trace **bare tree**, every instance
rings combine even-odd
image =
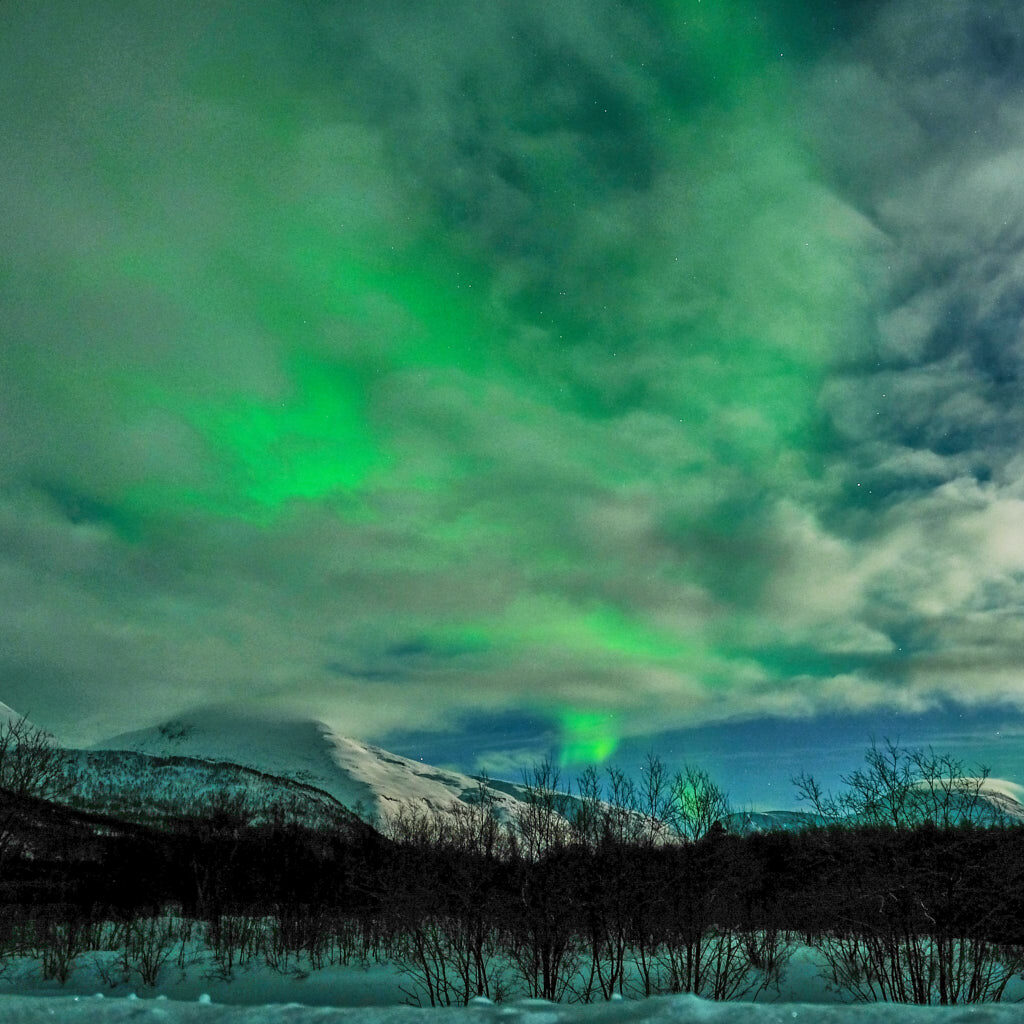
[[[606,769],[607,783],[607,799],[604,805],[604,816],[603,837],[605,841],[620,844],[633,844],[639,841],[642,831],[642,819],[638,811],[638,792],[636,784],[623,770],[615,766],[610,766]]]
[[[568,822],[573,799],[564,787],[560,770],[549,757],[522,772],[524,798],[513,823],[513,831],[527,861],[534,861],[555,850],[562,848],[571,837]]]
[[[964,762],[947,754],[938,754],[929,747],[928,750],[915,750],[907,752],[915,779],[910,802],[918,820],[929,821],[941,827],[948,827],[964,824],[1004,824],[1006,820],[1005,812],[982,795],[991,771],[987,766],[979,766],[974,775],[969,775]]]
[[[17,830],[17,821],[26,801],[32,799],[50,799],[64,794],[73,786],[75,780],[68,756],[49,733],[31,724],[23,715],[0,722],[0,865],[14,844]]]
[[[642,818],[644,833],[643,837],[646,842],[656,845],[664,841],[672,832],[677,809],[677,798],[676,787],[668,774],[668,770],[660,757],[649,752],[642,768],[638,791],[637,808]]]
[[[836,891],[836,899],[845,903],[844,920],[815,938],[814,943],[828,966],[831,981],[861,1001],[953,1004],[1000,1000],[1009,981],[1024,968],[1024,948],[997,942],[982,888],[981,868],[970,852],[976,827],[1005,823],[1006,815],[997,801],[984,794],[990,770],[982,766],[970,773],[960,759],[930,749],[907,749],[887,740],[881,748],[874,741],[865,755],[865,766],[840,778],[846,788],[838,794],[826,793],[811,775],[802,774],[793,779],[799,794],[827,824],[848,827],[847,840],[837,831],[825,839],[849,892]]]
[[[68,755],[48,733],[32,724],[22,716],[0,723],[0,790],[15,798],[35,797],[43,799],[61,795],[75,783],[70,770]]]
[[[819,817],[827,824],[886,825],[900,829],[926,823],[947,827],[961,824],[998,824],[1004,816],[997,806],[982,796],[990,771],[981,765],[971,774],[960,759],[932,750],[904,748],[886,738],[882,747],[873,740],[865,755],[865,766],[839,778],[846,789],[838,794],[826,793],[812,775],[801,773],[793,779],[799,799],[811,805]]]
[[[450,843],[454,848],[488,857],[498,856],[502,852],[506,836],[499,814],[499,808],[495,792],[491,787],[489,777],[485,774],[478,778],[476,791],[470,801],[455,801],[447,811],[436,812],[434,817],[447,817],[450,822]]]
[[[601,839],[606,812],[600,773],[595,766],[589,765],[578,775],[576,782],[576,797],[570,811],[573,841],[590,850],[596,849]]]
[[[676,834],[687,840],[696,842],[708,835],[717,824],[720,828],[722,821],[730,812],[728,794],[716,784],[706,770],[687,765],[682,772],[677,773],[671,784],[670,822]]]

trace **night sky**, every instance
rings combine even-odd
[[[738,800],[791,806],[791,772],[855,766],[870,735],[934,744],[1024,783],[1024,27],[1019,0],[404,0],[264,0],[258,3],[4,1],[0,7],[0,698],[70,743],[86,743],[202,705],[244,703],[317,715],[341,731],[426,760],[516,777],[522,762],[549,751],[568,769],[589,761],[637,765],[647,750],[709,766]]]

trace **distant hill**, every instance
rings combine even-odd
[[[797,811],[779,811],[739,811],[729,814],[722,823],[727,831],[741,835],[747,835],[756,832],[779,831],[795,831],[821,824],[821,819],[813,813]]]
[[[911,791],[904,813],[912,820],[926,820],[937,817],[943,817],[953,824],[969,821],[984,825],[1024,823],[1024,805],[1007,791],[1010,785],[998,779],[977,780],[964,778],[962,792],[958,793],[955,784],[951,789],[945,808],[937,808],[935,798],[929,795],[924,784],[918,787],[918,799]],[[811,811],[772,811],[743,811],[731,813],[723,823],[729,831],[739,834],[775,830],[795,830],[825,824],[825,819]],[[855,825],[856,819],[850,818],[847,823]]]

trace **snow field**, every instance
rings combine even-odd
[[[693,996],[677,996],[573,1006],[526,999],[503,1005],[480,1001],[464,1008],[439,1010],[404,1007],[311,1007],[298,1004],[272,1004],[260,1006],[225,1006],[201,998],[193,1002],[174,1001],[159,996],[152,1000],[73,996],[54,999],[20,996],[0,996],[0,1019],[6,1024],[50,1024],[54,1022],[112,1024],[131,1021],[135,1024],[343,1024],[479,1024],[706,1024],[885,1024],[1020,1024],[1023,1010],[1016,1006],[947,1007],[913,1007],[891,1004],[864,1006],[826,1006],[800,1003],[765,1005],[709,1002]]]
[[[275,969],[260,955],[236,961],[226,976],[219,958],[195,938],[184,951],[178,950],[159,968],[156,985],[147,986],[137,971],[124,972],[122,950],[103,950],[80,954],[64,983],[43,977],[40,960],[27,956],[13,957],[0,967],[0,1022],[5,1022],[4,1010],[8,998],[44,998],[50,1005],[63,1004],[67,997],[90,998],[99,992],[115,1002],[135,994],[148,1004],[158,993],[176,1002],[194,1002],[205,994],[217,1005],[256,1006],[270,1004],[301,1004],[307,1006],[358,1008],[406,1008],[417,986],[399,964],[366,960],[315,968],[305,957],[293,957],[283,969]],[[714,1005],[748,1007],[799,1003],[818,1007],[851,1003],[851,994],[826,983],[823,960],[817,951],[803,945],[796,946],[777,987],[760,992],[754,1005],[748,999]],[[1005,995],[1005,1006],[1024,998],[1024,981],[1013,979]],[[512,994],[510,1001],[496,1005],[514,1007],[525,1005]],[[986,1012],[996,1004],[975,1005],[977,1015]],[[562,1003],[559,1009],[571,1009],[582,1004]],[[1016,1010],[1019,1020],[1024,1020],[1024,1006]],[[984,1022],[983,1015],[971,1019]]]

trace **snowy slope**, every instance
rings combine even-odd
[[[975,780],[963,779],[967,787],[964,796],[958,797],[954,794],[950,801],[950,820],[954,823],[970,821],[985,825],[1005,822],[1010,824],[1024,822],[1024,805],[1008,792],[1000,787],[1000,780],[986,780],[977,792],[977,805],[975,805],[973,784]]]
[[[236,764],[320,788],[350,808],[359,808],[369,815],[385,817],[402,808],[444,810],[457,802],[474,803],[480,784],[470,776],[429,766],[339,734],[318,720],[216,708],[192,712],[152,728],[121,734],[94,745],[91,750],[128,750],[164,757],[189,757]],[[491,791],[500,814],[510,814],[519,802],[511,794],[497,789]]]
[[[314,827],[349,828],[359,820],[331,795],[312,785],[233,764],[182,756],[166,757],[134,751],[68,751],[74,770],[74,787],[61,798],[63,802],[85,811],[113,816],[125,820],[152,823],[203,810],[226,799],[258,823],[267,808],[273,807],[284,813],[285,819]]]
[[[0,702],[0,726],[4,725],[7,722],[12,722],[20,720],[21,716],[6,704]]]
[[[994,817],[1005,818],[1012,822],[1024,822],[1024,803],[1011,794],[1011,790],[1019,790],[1019,787],[1004,780],[990,778],[985,781],[980,790],[979,795],[990,807]]]

